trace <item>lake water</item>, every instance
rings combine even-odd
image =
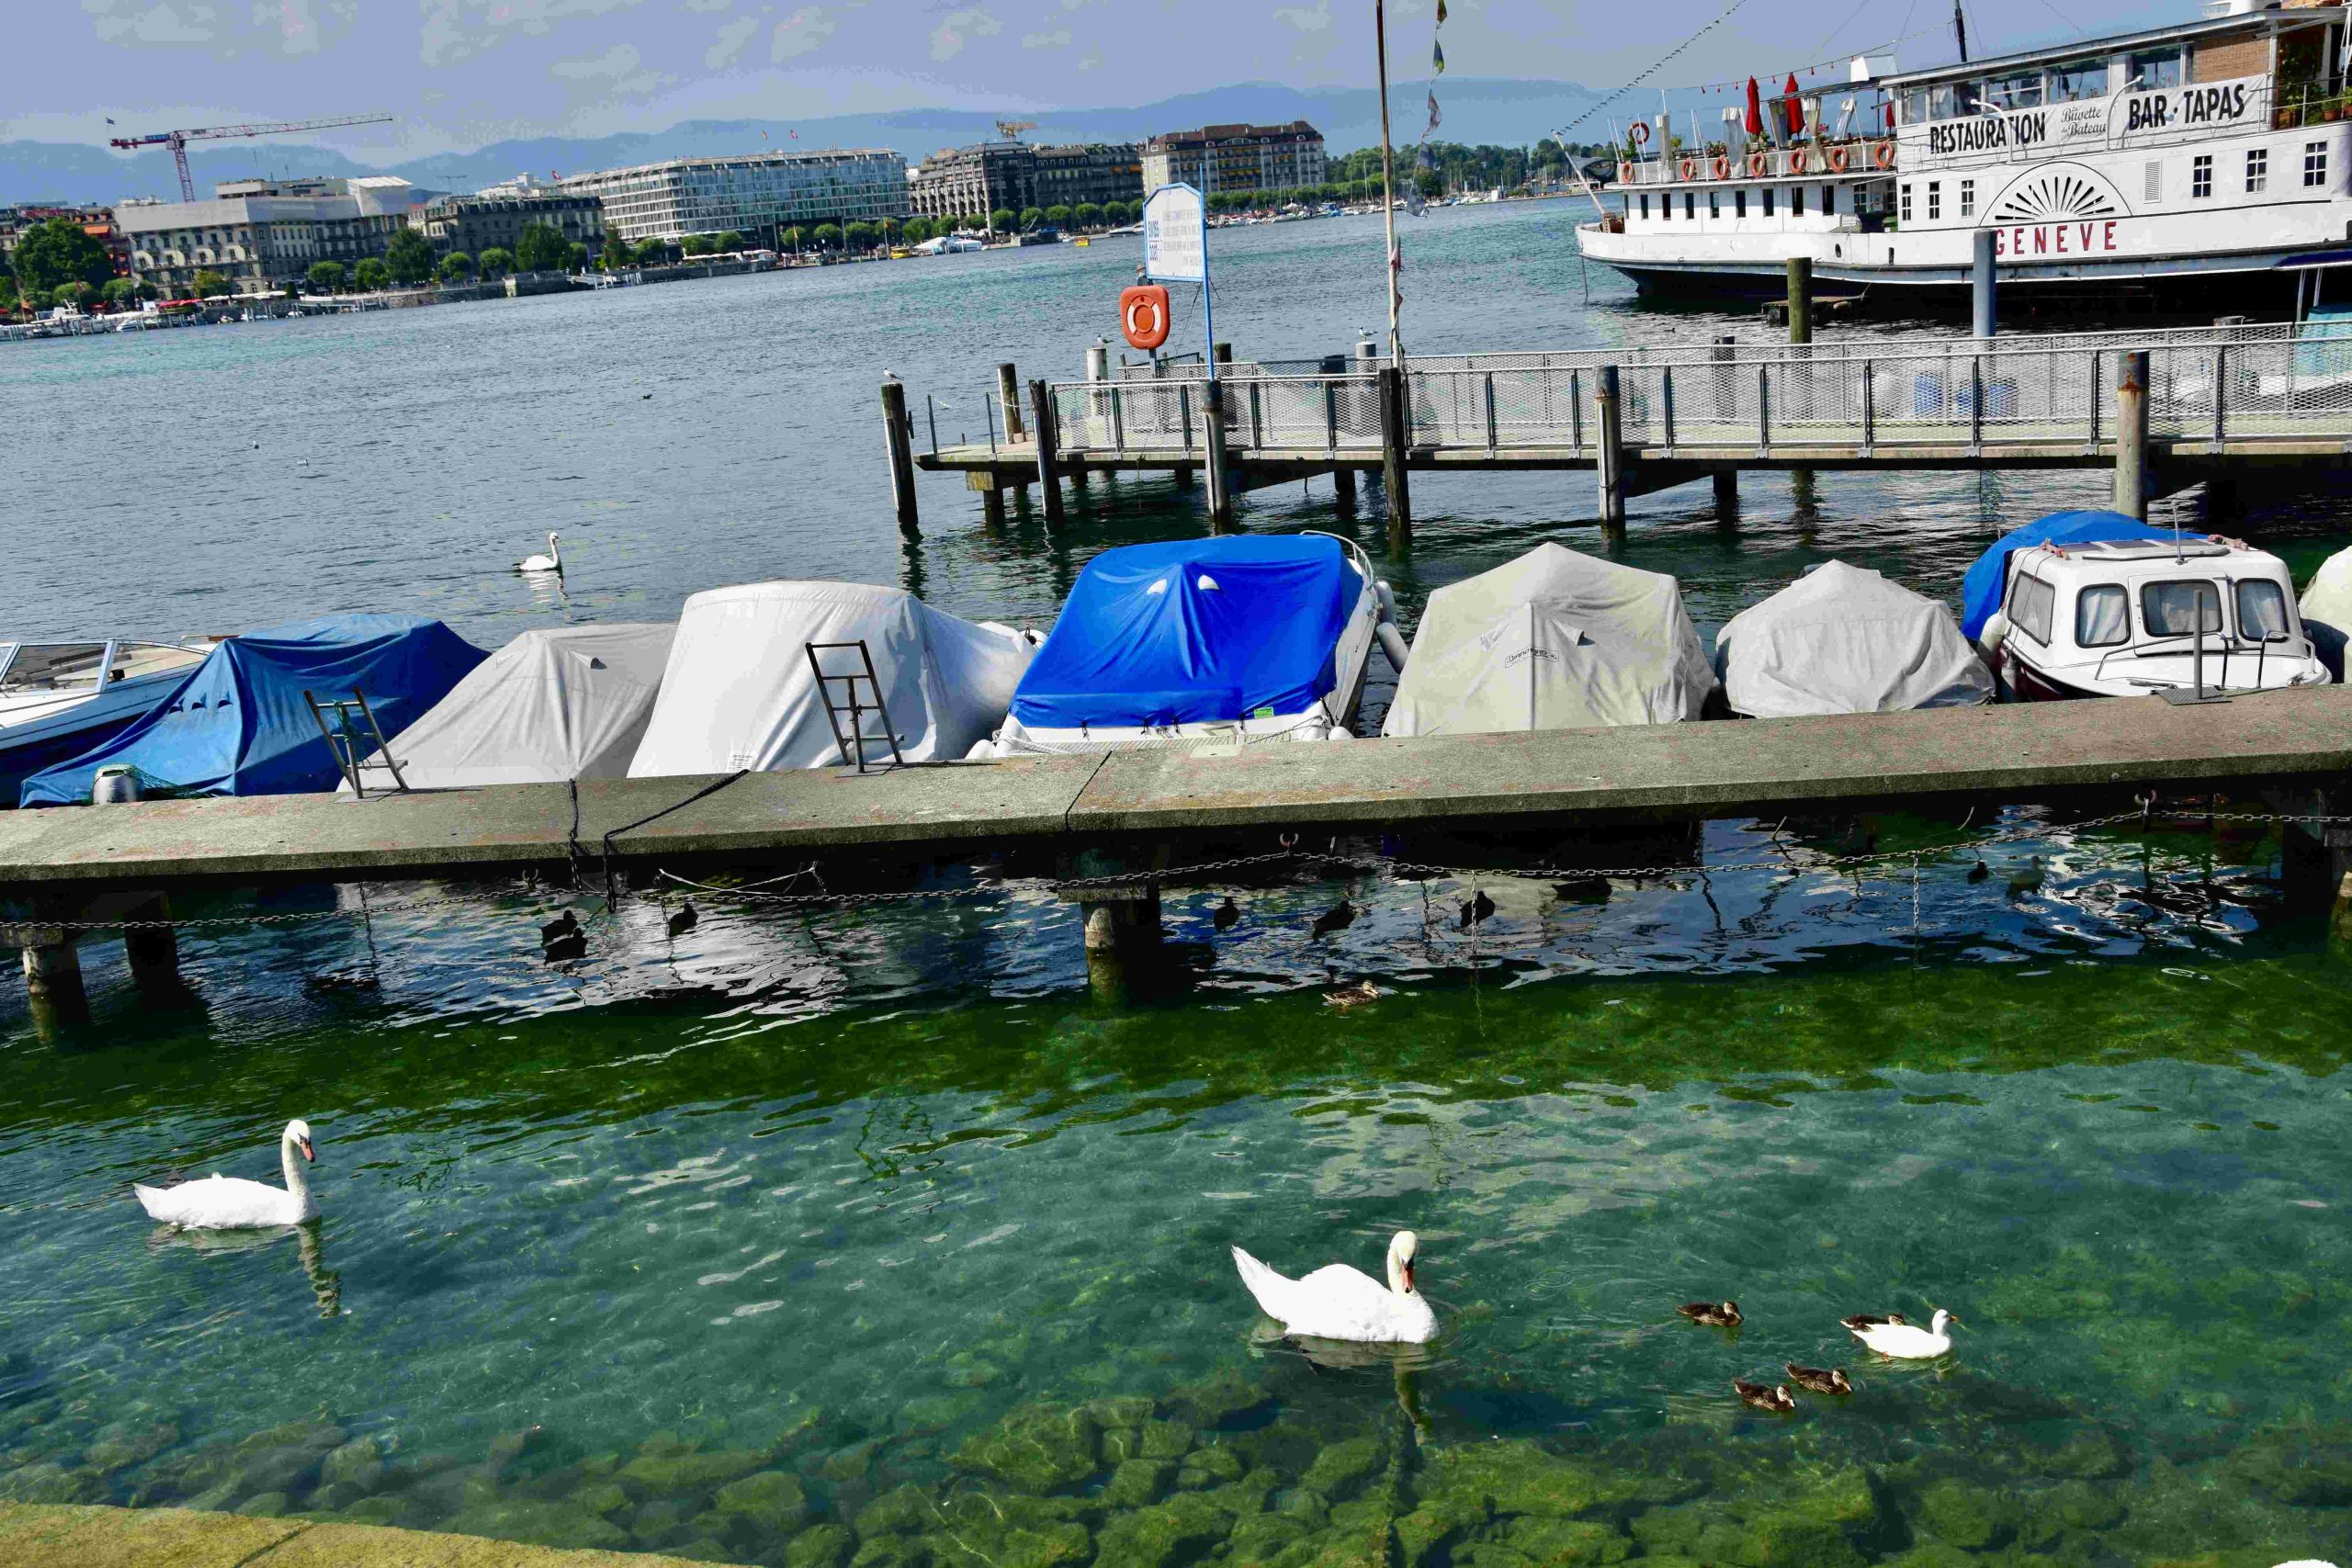
[[[1251,1563],[2243,1564],[2352,1552],[2345,1126],[2352,962],[2280,901],[2275,835],[2089,829],[2013,812],[2009,844],[1856,878],[1824,863],[1845,832],[1711,826],[1707,873],[1613,882],[1604,897],[1536,882],[1295,881],[1241,889],[1242,922],[1216,933],[1211,892],[1170,894],[1183,993],[1126,1010],[1089,999],[1072,910],[1023,886],[951,903],[789,914],[716,899],[674,940],[651,899],[591,919],[588,959],[551,967],[536,942],[549,896],[516,886],[375,890],[368,918],[210,931],[185,942],[193,1007],[141,1006],[109,944],[87,953],[97,1025],[44,1036],[11,982],[0,1005],[0,1495],[248,1508],[776,1564]],[[1057,539],[1030,517],[989,538],[973,496],[928,481],[921,552],[903,554],[889,522],[873,400],[885,367],[970,423],[996,359],[1063,373],[1133,265],[1118,244],[679,285],[612,295],[45,344],[0,355],[0,413],[11,434],[0,626],[31,634],[218,632],[343,608],[422,610],[488,645],[548,620],[664,616],[696,588],[787,573],[908,582],[952,610],[1044,620],[1092,550],[1198,527],[1198,498],[1153,480],[1095,485]],[[2097,477],[1826,477],[1804,512],[1781,482],[1749,479],[1736,532],[1719,527],[1704,486],[1638,501],[1623,558],[1679,574],[1708,626],[1833,554],[1942,593],[1996,528],[2098,495]],[[1637,315],[1597,272],[1588,310],[1565,206],[1448,212],[1408,227],[1413,345],[1435,350],[1727,330],[1709,317]],[[1221,232],[1219,322],[1245,355],[1334,350],[1374,320],[1378,225],[1343,221]],[[1421,1353],[1352,1356],[1272,1338],[1231,1271],[1236,1243],[1293,1273],[1340,1259],[1374,1270],[1393,1230],[1413,1228],[1445,1334]],[[1418,480],[1419,549],[1382,567],[1407,602],[1555,535],[1596,548],[1581,478]],[[324,1221],[302,1233],[209,1240],[157,1232],[128,1187],[177,1173],[268,1176],[277,1129],[300,1114],[318,1134]],[[1849,1311],[1959,1314],[1956,1352],[1928,1368],[1873,1362],[1836,1325]],[[2234,523],[2309,566],[2346,530],[2336,502],[2278,497]],[[1758,1416],[1728,1386],[1795,1362],[1849,1367],[1857,1393]],[[565,533],[569,600],[544,603],[503,570],[548,526]],[[1247,498],[1251,526],[1333,525],[1321,485]],[[1678,1321],[1675,1303],[1734,1296],[1748,1319],[1736,1337]],[[1881,845],[1932,847],[1951,826],[1884,819]],[[1344,891],[1365,914],[1324,940],[1308,924]],[[1324,993],[1362,977],[1385,994],[1344,1011]],[[1454,913],[1476,886],[1498,910],[1467,930]]]

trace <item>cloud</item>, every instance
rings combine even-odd
[[[558,62],[549,67],[549,73],[559,79],[608,87],[617,92],[631,95],[643,94],[662,85],[663,79],[658,73],[641,69],[641,57],[636,46],[619,43],[594,56]]]
[[[1073,42],[1073,33],[1069,28],[1062,28],[1050,32],[1037,32],[1025,34],[1020,42],[1024,50],[1068,48]]]
[[[136,49],[208,49],[227,58],[252,51],[290,56],[313,54],[347,33],[356,16],[356,0],[250,0],[247,5],[234,6],[213,0],[81,0],[100,42]]]
[[[797,11],[775,27],[771,50],[771,62],[780,63],[810,53],[822,46],[836,32],[838,24],[825,6],[808,6]]]
[[[1321,33],[1329,30],[1333,23],[1328,0],[1317,0],[1317,4],[1311,9],[1304,7],[1283,7],[1275,9],[1272,14],[1277,18],[1301,33]]]
[[[1002,31],[1002,22],[985,9],[974,7],[955,11],[944,18],[932,34],[932,59],[944,62],[962,52],[971,38],[995,36]]]
[[[639,6],[643,0],[423,0],[424,17],[421,36],[421,60],[428,67],[455,63],[499,44],[512,34],[546,35],[560,22],[574,17],[600,16]]]
[[[743,17],[729,22],[721,26],[711,47],[705,52],[704,62],[707,69],[717,70],[731,66],[741,55],[745,47],[761,25],[757,17]]]

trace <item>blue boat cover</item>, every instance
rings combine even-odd
[[[1970,567],[1963,577],[1962,632],[1973,641],[1978,639],[1992,615],[2000,608],[2005,594],[2007,559],[2016,550],[2047,543],[2066,544],[2172,539],[2172,529],[2152,527],[2120,513],[2103,510],[2082,510],[2053,513],[2011,531],[1996,543]],[[2205,535],[2182,533],[2183,539],[2203,539]]]
[[[1119,728],[1238,719],[1261,712],[1284,715],[1305,712],[1336,686],[1335,648],[1364,586],[1335,538],[1315,536],[1211,538],[1123,547],[1104,551],[1085,567],[1044,646],[1019,682],[1010,713],[1030,728]]]
[[[88,803],[98,767],[119,764],[135,768],[151,794],[248,795],[334,790],[342,774],[303,695],[307,690],[322,701],[361,692],[388,739],[436,704],[486,656],[435,619],[373,614],[327,617],[274,627],[224,641],[153,709],[107,743],[27,779],[20,794],[23,806]]]

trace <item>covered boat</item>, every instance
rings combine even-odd
[[[211,644],[184,645],[96,640],[74,642],[0,643],[0,807],[15,807],[22,783],[32,774],[87,751],[119,732],[160,702],[206,655]]]
[[[625,776],[650,719],[676,627],[672,624],[624,624],[544,627],[521,634],[472,670],[441,701],[401,733],[391,751],[400,782],[413,790]],[[379,757],[363,762],[361,779],[369,790],[396,787],[393,771]]]
[[[691,596],[684,607],[649,725],[628,771],[634,777],[825,767],[856,760],[844,757],[817,674],[863,673],[868,658],[903,761],[959,759],[995,728],[1035,649],[1032,638],[1006,626],[971,623],[932,608],[903,590],[840,581],[769,581],[714,590]],[[861,678],[855,692],[866,708],[865,733],[880,737],[880,719],[871,712],[874,694]],[[888,746],[868,747],[868,760],[890,761]],[[851,689],[834,681],[833,699],[842,703]]]
[[[1667,723],[1698,719],[1716,682],[1673,577],[1615,564],[1547,543],[1500,567],[1435,591],[1427,603],[1382,733],[1392,736],[1484,733]]]
[[[2337,682],[2344,680],[2345,652],[2348,637],[2352,637],[2352,548],[2331,555],[2313,574],[2298,604],[2306,635],[2312,639],[2315,651]]]
[[[435,619],[364,613],[295,623],[223,640],[156,707],[108,742],[26,780],[20,798],[24,806],[87,803],[97,769],[113,764],[130,767],[147,795],[249,795],[334,790],[343,774],[305,694],[323,702],[361,694],[388,740],[439,701],[487,656]]]
[[[1993,697],[1994,681],[1946,605],[1889,581],[1876,571],[1833,560],[1814,568],[1788,587],[1734,616],[1717,634],[1715,667],[1733,713],[1758,717],[1882,712],[1985,704]]]
[[[2052,513],[2005,534],[1970,566],[1963,577],[1962,630],[1967,637],[1982,646],[1986,643],[1987,629],[2007,596],[2011,558],[2019,550],[2050,544],[2062,547],[2084,543],[2175,539],[2175,530],[2153,527],[2125,514],[2107,510],[2088,509]],[[2181,534],[2181,539],[2203,541],[2203,534]]]
[[[1193,740],[1344,738],[1361,695],[1381,602],[1363,550],[1331,535],[1216,537],[1115,547],[1090,560],[1012,702],[1009,717],[984,756]]]

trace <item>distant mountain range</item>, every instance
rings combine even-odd
[[[936,150],[992,137],[997,118],[1037,119],[1033,142],[1131,141],[1211,123],[1309,121],[1323,132],[1333,155],[1378,143],[1378,94],[1371,88],[1293,89],[1270,84],[1247,84],[1165,99],[1137,107],[1007,112],[922,109],[808,119],[695,120],[660,131],[583,138],[548,137],[509,141],[382,167],[365,165],[331,148],[272,141],[212,144],[190,152],[190,165],[201,195],[218,181],[241,177],[391,174],[433,189],[470,191],[526,172],[541,177],[690,156],[725,155],[765,149],[888,148],[914,162]],[[107,203],[135,196],[176,197],[176,180],[167,151],[119,154],[100,146],[12,140],[0,142],[0,202]],[[1558,129],[1596,102],[1594,90],[1571,83],[1446,77],[1436,85],[1443,118],[1436,140],[1525,146]],[[1427,86],[1419,83],[1391,89],[1392,130],[1400,145],[1416,141],[1427,120]],[[1602,117],[1575,131],[1576,141],[1606,140],[1607,119]]]

